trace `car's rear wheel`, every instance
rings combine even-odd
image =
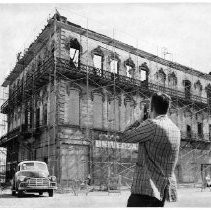
[[[43,194],[42,190],[41,192],[40,190],[39,195],[42,196]]]
[[[53,197],[53,189],[48,191],[49,197]]]
[[[22,197],[23,195],[23,191],[22,190],[18,190],[18,197]]]

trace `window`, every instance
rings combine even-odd
[[[143,70],[141,72],[141,81],[143,81],[147,80],[147,72]]]
[[[102,70],[103,68],[104,57],[104,53],[101,47],[99,45],[98,47],[92,50],[91,53],[93,60],[93,64],[95,68]],[[100,72],[98,71],[97,71],[98,73]],[[100,73],[101,75],[101,70]]]
[[[47,104],[46,102],[43,106],[43,124],[46,125],[47,125]]]
[[[207,95],[208,105],[211,106],[211,85],[210,84],[206,87]]]
[[[124,64],[126,68],[126,76],[132,78],[134,74],[135,66],[135,65],[132,59],[131,58],[127,59],[124,63]]]
[[[159,85],[164,86],[165,86],[166,75],[162,68],[160,68],[158,72],[157,71],[155,75],[156,77],[155,78],[157,81]]]
[[[70,57],[71,60],[75,66],[76,67],[78,67],[79,63],[79,49],[71,48],[70,49],[69,53]]]
[[[99,69],[103,69],[102,68],[103,59],[101,55],[96,55],[95,53],[93,58],[94,66],[94,67]]]
[[[148,67],[146,62],[144,62],[139,68],[139,72],[141,77],[141,81],[148,81],[149,68]]]
[[[64,121],[65,124],[75,125],[79,125],[80,121],[80,94],[79,96],[80,90],[77,88],[71,88],[71,86],[72,85],[68,84],[66,86],[65,106]]]
[[[119,100],[117,97],[116,99],[112,98],[109,104],[108,109],[108,119],[109,125],[111,129],[119,130],[119,122],[120,124],[119,117]]]
[[[76,38],[70,36],[66,38],[65,42],[64,47],[67,52],[69,52],[70,60],[70,66],[74,68],[79,67],[80,55],[81,48],[80,44]]]
[[[102,95],[94,93],[93,96],[94,94],[93,103],[93,120],[94,122],[93,121],[94,128],[102,128],[103,126],[103,104]]]
[[[211,138],[211,124],[209,124],[209,141]]]
[[[200,81],[198,80],[194,85],[195,91],[196,89],[196,94],[201,97],[202,93],[202,86]]]
[[[40,125],[40,110],[39,106],[36,110],[36,127],[37,129]]]
[[[185,91],[185,97],[186,99],[190,99],[191,95],[191,82],[188,80],[184,80],[183,83],[184,81]]]
[[[191,126],[189,125],[187,125],[186,129],[187,127],[187,137],[190,138],[191,138]]]
[[[126,76],[132,78],[133,70],[133,68],[131,66],[127,65],[126,66]]]
[[[118,71],[118,61],[116,60],[111,60],[110,67],[111,65],[111,71],[112,73],[116,73],[117,75]]]
[[[32,128],[32,126],[33,118],[32,120],[33,114],[32,109],[32,105],[29,101],[26,106],[25,113],[25,124],[27,129]]]
[[[174,72],[173,72],[169,74],[168,77],[168,82],[169,86],[173,88],[176,87],[177,83],[177,78]]]
[[[203,134],[203,130],[202,123],[198,123],[198,137],[201,138],[202,138]]]

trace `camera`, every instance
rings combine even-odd
[[[149,118],[149,100],[145,100],[143,101],[144,105],[144,116],[143,120],[145,120]]]
[[[149,115],[149,106],[146,104],[144,104],[144,116],[143,120],[144,120],[148,119]]]

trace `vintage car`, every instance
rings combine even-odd
[[[57,189],[56,177],[54,176],[50,176],[49,173],[47,165],[45,162],[37,161],[23,161],[18,164],[18,168],[13,179],[12,184],[12,195],[16,195],[17,192],[18,198],[22,196],[23,192],[38,192],[40,196],[41,194],[42,196],[43,192],[48,192],[49,196],[49,197],[53,197],[54,190]]]

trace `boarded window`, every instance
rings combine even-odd
[[[119,122],[120,124],[119,115],[119,102],[117,98],[115,101],[113,99],[110,103],[109,108],[109,118],[108,118],[111,128],[114,129],[119,130]]]
[[[134,106],[132,105],[132,101],[127,101],[126,104],[126,109],[125,120],[126,126],[130,121],[131,123],[133,112]]]
[[[79,125],[79,95],[79,91],[75,89],[69,89],[66,96],[65,111],[65,123],[67,123],[73,125]]]
[[[94,94],[94,103],[93,107],[94,123],[94,127],[97,128],[102,128],[103,121],[102,116],[103,112],[102,114],[103,108],[102,95]]]

